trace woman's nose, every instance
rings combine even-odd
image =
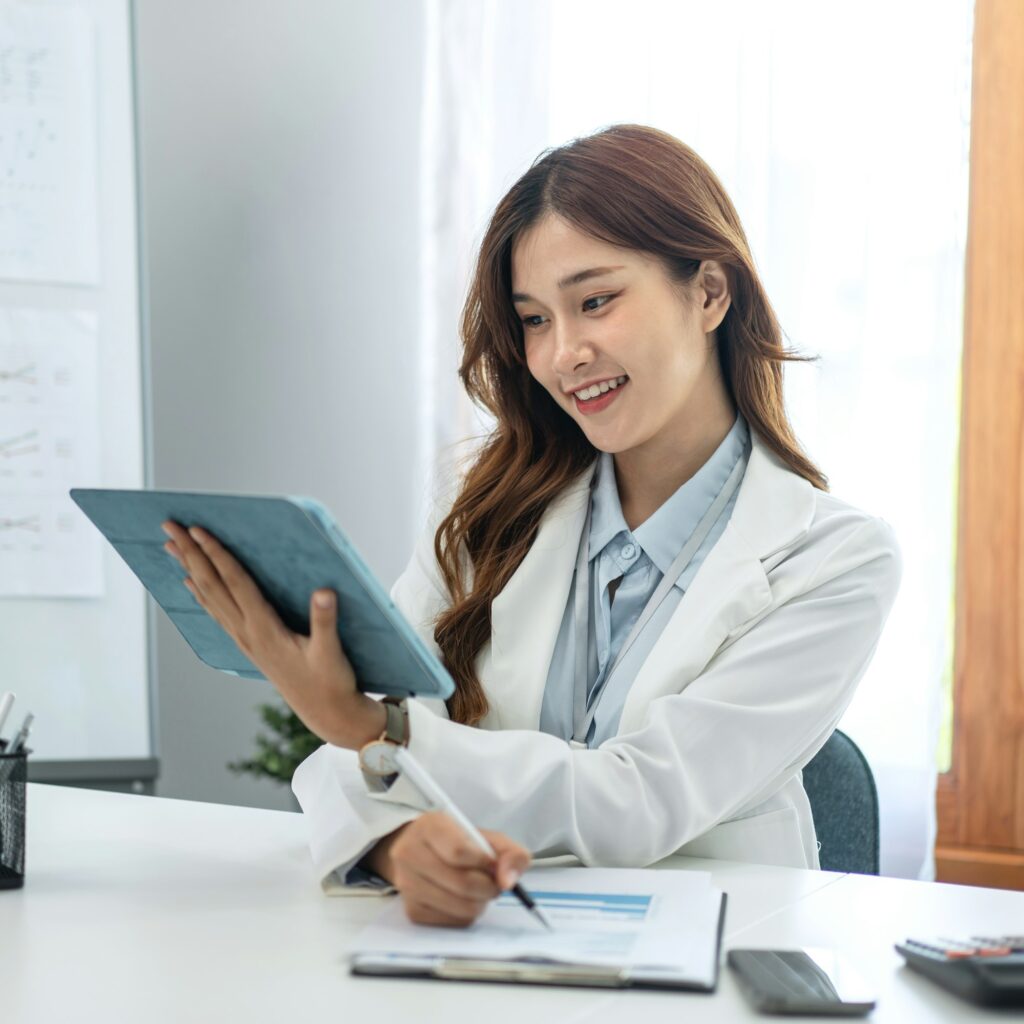
[[[563,375],[573,375],[580,367],[588,362],[589,344],[577,331],[563,327],[556,327],[553,361],[553,368],[556,373]]]

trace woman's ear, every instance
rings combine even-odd
[[[702,308],[703,332],[708,335],[722,323],[731,303],[731,297],[729,289],[729,280],[724,268],[716,261],[703,261],[698,272],[698,294],[701,298]]]

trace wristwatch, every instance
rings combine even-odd
[[[394,754],[398,746],[407,746],[409,736],[407,699],[394,697],[386,697],[381,700],[387,715],[385,729],[378,738],[364,745],[359,752],[359,764],[367,785],[372,789],[379,792],[386,791],[396,779],[398,772]]]

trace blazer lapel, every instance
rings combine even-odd
[[[811,484],[785,466],[751,431],[752,449],[730,522],[706,558],[637,675],[626,699],[618,732],[623,733],[640,728],[651,700],[680,691],[680,679],[689,682],[701,672],[730,634],[764,610],[771,603],[771,591],[763,561],[794,543],[808,531],[814,514],[815,498]]]
[[[814,514],[815,500],[812,486],[784,465],[751,430],[752,450],[730,521],[698,572],[637,675],[623,709],[619,733],[641,728],[649,701],[680,690],[680,681],[696,678],[730,634],[765,609],[771,603],[771,591],[763,562],[791,545],[807,532]],[[486,686],[490,710],[481,725],[496,729],[537,729],[549,667],[569,594],[596,461],[546,509],[533,545],[515,573],[491,605],[491,640],[482,653],[477,669]]]
[[[479,668],[481,679],[485,679],[490,711],[481,724],[486,728],[537,729],[547,675],[567,602],[596,460],[544,511],[536,538],[523,561],[491,606],[491,637],[487,659]]]

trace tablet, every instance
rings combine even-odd
[[[185,569],[162,547],[168,539],[160,525],[169,518],[186,527],[197,525],[212,533],[247,570],[290,630],[310,635],[309,606],[313,590],[327,587],[337,594],[338,634],[362,691],[384,695],[447,698],[455,689],[449,673],[397,608],[344,533],[320,503],[307,497],[275,497],[168,491],[73,488],[69,495],[112,545],[165,612],[197,655],[212,668],[245,678],[265,678],[216,621],[195,600],[184,585]]]

